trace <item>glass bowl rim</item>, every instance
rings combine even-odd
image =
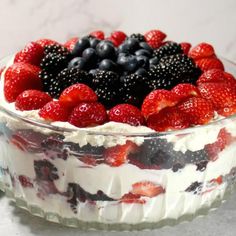
[[[54,126],[50,124],[35,120],[34,119],[26,118],[5,108],[0,104],[0,111],[16,119],[20,120],[29,124],[30,125],[34,125],[38,127],[39,128],[45,128],[52,131],[57,132],[61,132],[65,133],[70,132],[82,132],[87,134],[88,135],[114,136],[140,137],[158,137],[172,135],[177,135],[188,134],[195,131],[206,128],[211,127],[215,125],[221,124],[230,120],[236,119],[236,114],[214,121],[204,125],[198,125],[184,129],[178,130],[169,131],[161,132],[152,131],[148,132],[113,132],[95,131],[89,130],[86,128],[77,128],[79,127],[72,128],[68,128],[56,126]],[[220,59],[230,64],[236,68],[236,62],[234,62],[221,56],[220,55]],[[7,56],[0,59],[0,65],[4,63],[6,64],[7,60],[8,59],[12,57],[12,54],[11,56]]]

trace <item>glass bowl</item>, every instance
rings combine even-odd
[[[125,133],[99,132],[89,131],[85,129],[71,129],[61,128],[23,117],[5,108],[0,105],[0,189],[15,201],[16,205],[27,210],[32,214],[63,225],[85,229],[118,230],[137,230],[158,228],[167,225],[174,225],[183,221],[189,221],[200,215],[206,215],[210,209],[215,209],[229,194],[235,186],[236,170],[236,115],[215,121],[207,125],[199,126],[179,131],[156,133]],[[227,71],[236,75],[236,65],[222,58]],[[6,60],[1,60],[1,66],[6,65]]]

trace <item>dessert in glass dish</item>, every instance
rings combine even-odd
[[[178,43],[166,40],[166,35],[159,30],[151,30],[144,34],[135,34],[127,35],[123,32],[116,31],[106,38],[102,31],[95,31],[81,38],[74,37],[64,44],[48,39],[41,39],[30,43],[14,55],[1,61],[0,102],[0,188],[16,201],[17,205],[47,220],[85,229],[132,230],[157,228],[166,225],[173,225],[184,220],[190,220],[196,216],[205,214],[220,203],[235,185],[236,169],[236,82],[233,74],[236,74],[236,67],[233,63],[217,57],[213,47],[207,43],[201,43],[194,47],[187,43]]]

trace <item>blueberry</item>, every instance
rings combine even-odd
[[[82,56],[85,60],[87,62],[90,64],[94,65],[97,61],[98,57],[95,49],[91,48],[88,48],[84,50],[82,54]]]
[[[68,68],[72,68],[73,67],[81,69],[85,69],[86,65],[86,60],[84,58],[80,57],[76,57],[74,58],[69,62],[68,67]]]
[[[157,57],[154,57],[150,59],[149,62],[150,66],[157,65],[159,61]]]
[[[129,45],[125,43],[123,44],[121,44],[118,48],[118,52],[119,54],[124,53],[129,53]]]
[[[96,38],[91,37],[89,40],[90,42],[90,47],[95,48],[96,48],[97,44],[102,40],[100,40]]]
[[[106,41],[101,41],[96,47],[96,51],[99,57],[102,58],[107,58],[111,59],[115,57],[116,53],[114,46],[110,42]]]
[[[90,46],[89,39],[86,37],[84,37],[80,39],[79,40],[75,45],[75,46],[72,51],[71,54],[74,56],[81,56],[83,51]]]
[[[140,49],[136,51],[135,54],[136,55],[138,56],[143,55],[147,57],[150,57],[151,55],[151,54],[148,50],[144,49]]]
[[[148,74],[147,71],[143,68],[138,68],[140,69],[136,70],[135,74],[145,77],[149,75]]]
[[[140,48],[139,45],[139,41],[136,39],[133,38],[129,38],[123,43],[128,46],[125,47],[128,47],[130,53],[131,51],[131,53],[139,49]]]
[[[108,59],[104,59],[100,62],[99,67],[99,69],[109,71],[116,71],[117,69],[117,67],[116,62],[115,64],[112,60]]]
[[[149,58],[143,55],[139,55],[141,56],[136,56],[137,62],[138,60],[138,65],[139,67],[148,68],[149,66]]]
[[[151,53],[153,52],[153,49],[145,42],[140,42],[139,45],[141,48],[147,50]]]
[[[127,56],[120,56],[122,57],[118,58],[117,63],[126,71],[132,72],[136,70],[138,66],[138,62],[135,56],[134,55],[131,55]]]

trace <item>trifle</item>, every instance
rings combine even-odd
[[[117,30],[106,37],[102,31],[94,31],[80,38],[75,37],[62,44],[50,39],[42,39],[29,43],[20,51],[2,61],[0,88],[0,188],[16,201],[17,205],[28,210],[33,214],[64,225],[89,229],[127,230],[153,228],[175,224],[183,220],[191,220],[195,215],[203,214],[220,203],[235,185],[236,170],[236,82],[233,75],[236,71],[234,64],[217,57],[213,47],[207,43],[201,43],[193,47],[187,42],[179,43],[166,39],[166,34],[159,30],[150,30],[144,34],[136,33],[129,35]]]

